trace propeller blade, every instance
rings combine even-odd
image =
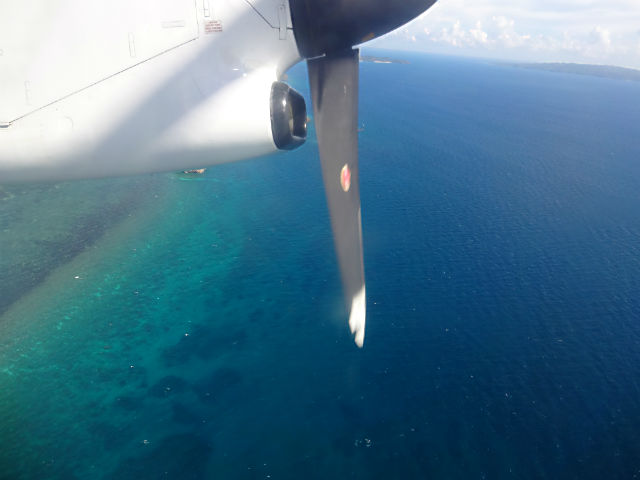
[[[350,49],[308,60],[310,88],[324,184],[331,220],[335,248],[339,262],[345,298],[349,312],[349,326],[359,347],[363,347],[365,328],[366,310],[358,171],[358,147],[357,143],[359,51]]]

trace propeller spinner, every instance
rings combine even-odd
[[[358,176],[358,147],[357,143],[359,50],[352,47],[391,31],[419,15],[434,4],[436,0],[289,0],[295,38],[300,53],[307,60],[310,86],[324,184],[331,219],[335,248],[339,262],[346,305],[349,311],[349,325],[358,346],[363,347],[366,315],[366,302],[362,245],[360,200]]]

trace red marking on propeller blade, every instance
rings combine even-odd
[[[344,192],[348,192],[349,188],[350,188],[351,178],[351,172],[347,164],[345,164],[342,169],[340,175],[340,180],[341,186]]]

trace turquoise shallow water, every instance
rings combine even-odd
[[[119,179],[40,185],[2,185],[0,195],[0,478],[612,478],[628,478],[640,472],[640,170],[638,84],[525,70],[456,59],[401,54],[410,65],[362,65],[361,118],[361,181],[368,303],[366,348],[357,350],[348,334],[313,136],[301,149],[287,154],[212,168],[196,179],[174,173]],[[306,93],[304,68],[291,72],[291,83]]]

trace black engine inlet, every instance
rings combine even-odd
[[[295,149],[305,141],[307,132],[307,118],[306,107],[304,99],[298,92],[285,83],[281,82],[274,82],[271,91],[271,122],[273,139],[275,144],[278,149],[287,150]]]

